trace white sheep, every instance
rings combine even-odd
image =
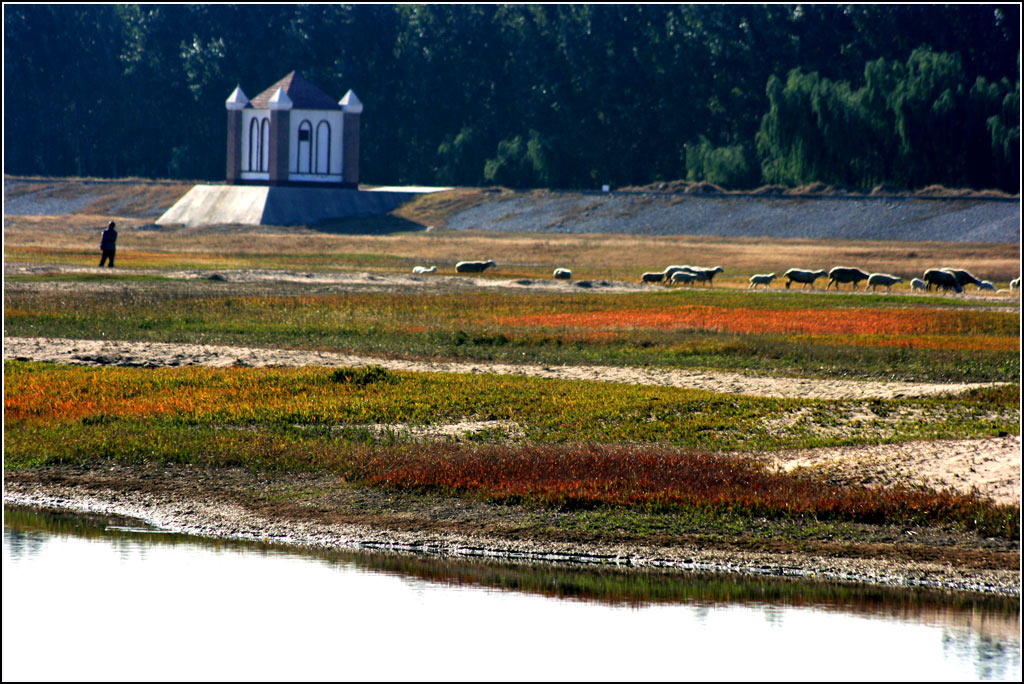
[[[672,273],[670,283],[688,284],[692,284],[697,278],[696,274],[683,270],[678,270]]]
[[[758,285],[764,285],[766,289],[770,286],[771,281],[775,279],[776,275],[774,272],[769,274],[757,274],[753,275],[749,278],[750,284],[748,289],[756,287]]]
[[[1019,291],[1020,287],[1020,282],[1021,278],[1019,277],[1010,281],[1009,285],[1011,291]]]
[[[868,286],[874,291],[879,286],[885,286],[890,293],[894,284],[903,282],[901,277],[883,273],[871,273],[868,278]]]
[[[415,274],[427,274],[436,272],[437,268],[436,266],[424,267],[426,266],[415,266],[412,272]]]
[[[664,272],[646,272],[641,275],[641,283],[659,283],[663,281],[665,276]]]
[[[676,272],[682,271],[686,271],[691,273],[695,272],[694,267],[686,266],[672,265],[667,267],[664,271],[665,281],[671,281]]]
[[[562,268],[556,268],[553,272],[553,277],[556,279],[563,279],[567,280],[572,278],[572,274],[570,269]]]
[[[996,289],[990,281],[983,280],[978,284],[979,290],[995,291]]]
[[[461,261],[456,264],[456,273],[479,273],[484,271],[488,268],[497,266],[493,260],[489,260],[487,261]]]
[[[910,283],[913,290],[927,290],[927,284],[922,280],[918,278],[913,278]]]

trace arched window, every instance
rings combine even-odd
[[[317,124],[316,133],[316,173],[321,174],[329,174],[330,164],[331,136],[330,126],[326,120],[323,120]]]
[[[247,167],[245,170],[250,171],[254,171],[258,169],[260,154],[259,144],[260,143],[258,119],[253,118],[250,122],[248,141]]]
[[[270,145],[269,134],[269,118],[264,118],[261,123],[260,162],[260,171],[267,171],[269,168],[269,149]]]
[[[297,161],[296,168],[298,173],[312,173],[313,169],[313,144],[312,135],[313,131],[311,123],[307,120],[303,120],[300,124],[298,130],[297,155]]]

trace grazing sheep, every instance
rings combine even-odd
[[[873,292],[878,286],[886,286],[887,290],[891,292],[892,287],[894,284],[903,282],[901,277],[882,273],[871,273],[868,278],[868,286],[872,288]]]
[[[941,270],[945,271],[954,275],[957,282],[962,288],[968,284],[973,284],[980,287],[981,281],[965,270],[943,267]]]
[[[814,283],[817,278],[826,276],[826,270],[816,270],[816,271],[792,268],[783,275],[787,278],[786,287],[788,290],[793,282],[797,282],[802,284],[802,289],[808,285],[814,290]]]
[[[853,290],[857,290],[857,285],[860,281],[868,279],[869,275],[861,270],[853,267],[835,267],[828,272],[829,281],[826,287],[827,291],[832,284],[835,284],[838,291],[840,283],[852,283]]]
[[[691,284],[698,278],[695,273],[683,270],[677,270],[671,276],[670,283]]]
[[[989,281],[981,281],[978,286],[980,291],[981,290],[995,291],[996,289],[993,284]]]
[[[1019,291],[1020,287],[1020,277],[1017,278],[1010,281],[1009,286],[1011,291]]]
[[[749,278],[750,284],[747,289],[750,289],[762,284],[764,285],[766,289],[770,286],[771,281],[775,279],[776,275],[774,272],[769,274],[757,274],[753,275]]]
[[[910,283],[913,290],[927,290],[927,284],[922,280],[918,278],[913,278]]]
[[[663,281],[665,276],[664,272],[646,272],[641,275],[641,283],[659,283]]]
[[[947,271],[939,269],[928,269],[923,275],[923,279],[927,284],[927,289],[930,291],[933,285],[947,291],[951,289],[960,294],[963,290],[955,275]]]
[[[664,272],[666,281],[670,281],[676,272],[685,271],[692,274],[704,269],[698,267],[686,265],[681,266],[679,265],[673,265],[666,267]]]
[[[713,278],[718,273],[724,272],[724,269],[720,265],[710,269],[698,267],[683,266],[684,269],[695,274],[697,281],[703,282],[707,281],[709,285],[713,285]]]
[[[497,266],[493,260],[489,260],[487,261],[461,261],[456,264],[456,273],[479,273],[484,271],[488,268]]]
[[[427,267],[423,266],[415,266],[412,272],[415,274],[427,274],[436,272],[437,268],[436,266]]]
[[[571,279],[572,275],[571,270],[564,268],[556,268],[553,272],[553,277],[556,279],[564,279],[566,280]]]

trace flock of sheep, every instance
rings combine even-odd
[[[858,268],[838,266],[828,271],[791,268],[783,274],[786,279],[785,287],[789,289],[793,283],[800,283],[802,288],[809,286],[813,289],[815,280],[828,276],[827,290],[834,285],[838,291],[840,284],[850,284],[855,291],[860,282],[867,281],[866,288],[876,291],[878,287],[885,287],[889,292],[895,284],[904,282],[900,276],[884,273],[867,273]],[[973,284],[980,290],[996,291],[991,282],[979,279],[966,270],[948,268],[928,269],[923,275],[923,279],[914,278],[910,281],[912,289],[930,291],[933,286],[944,291],[952,290],[960,294],[966,285]],[[720,266],[712,269],[689,266],[670,266],[663,271],[642,273],[640,281],[644,283],[680,283],[707,282],[711,284],[715,274],[723,271]],[[763,285],[767,289],[776,277],[776,273],[750,275],[748,289]],[[1010,283],[1010,290],[1015,291],[1019,289],[1021,279],[1017,278]]]
[[[904,282],[900,276],[883,273],[867,273],[857,268],[838,266],[828,271],[791,268],[782,275],[786,278],[785,288],[789,289],[793,283],[800,283],[802,289],[809,285],[814,290],[814,282],[819,278],[828,276],[827,291],[833,284],[838,291],[840,284],[850,284],[855,291],[860,282],[867,281],[866,287],[875,291],[881,286],[891,292],[893,285]],[[913,278],[910,283],[913,290],[931,291],[932,287],[946,291],[952,290],[962,294],[966,285],[973,284],[980,290],[996,291],[991,282],[979,279],[966,270],[945,267],[940,269],[929,269],[924,272],[923,279]],[[725,270],[720,266],[709,268],[687,265],[670,265],[664,271],[644,272],[640,279],[642,283],[689,284],[697,282],[712,285],[714,276]],[[497,264],[492,260],[482,261],[459,261],[455,268],[457,273],[480,273]],[[776,277],[776,273],[750,275],[748,289],[762,285],[767,289]],[[572,279],[572,272],[566,268],[557,268],[552,272],[555,279]],[[413,274],[427,274],[436,272],[437,266],[415,266]],[[1019,291],[1020,277],[1010,282],[1010,291]]]

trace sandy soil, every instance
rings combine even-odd
[[[865,447],[842,447],[776,452],[758,457],[775,467],[787,472],[798,468],[813,469],[838,482],[872,485],[918,484],[937,489],[951,489],[966,493],[975,490],[999,503],[1020,505],[1021,499],[1021,439],[1020,435],[985,439],[965,440],[925,441]]]

